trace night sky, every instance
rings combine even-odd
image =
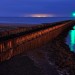
[[[32,15],[36,16],[36,14],[44,14],[41,16],[54,17],[71,17],[72,15],[71,16],[72,12],[75,12],[75,0],[0,0],[0,17],[30,17]]]

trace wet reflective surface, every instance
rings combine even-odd
[[[69,33],[67,37],[66,42],[69,46],[71,51],[75,52],[75,26],[73,26],[73,29],[69,31]]]

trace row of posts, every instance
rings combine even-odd
[[[70,22],[63,24],[56,26],[55,26],[51,28],[49,28],[35,32],[30,34],[21,36],[10,40],[5,41],[0,44],[0,62],[7,60],[8,60],[12,57],[18,54],[20,54],[24,52],[25,53],[29,51],[39,47],[47,43],[52,40],[52,39],[56,37],[60,34],[61,34],[62,30],[63,32],[65,28],[66,29],[70,24],[68,23]]]

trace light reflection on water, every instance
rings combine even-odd
[[[73,30],[71,30],[70,29],[69,34],[67,38],[66,42],[69,46],[71,51],[75,52],[75,26],[73,26]]]

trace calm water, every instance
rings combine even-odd
[[[30,24],[34,24],[47,23],[59,21],[66,20],[74,20],[75,18],[73,17],[49,17],[43,18],[39,18],[33,17],[35,18],[29,17],[0,17],[0,23],[17,23]]]
[[[66,40],[68,41],[66,41],[69,46],[71,51],[75,52],[75,26],[73,26],[73,30],[70,30],[68,36]]]

